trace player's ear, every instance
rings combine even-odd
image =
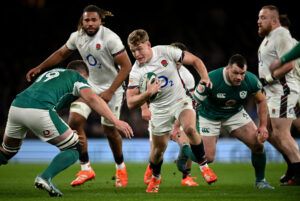
[[[146,41],[146,43],[150,48],[151,46],[151,42],[150,41]]]

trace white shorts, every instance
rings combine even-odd
[[[64,134],[68,130],[70,129],[68,125],[62,120],[56,112],[57,111],[40,109],[26,108],[22,108],[11,106],[9,111],[8,118],[5,130],[5,134],[9,137],[20,139],[24,139],[29,128],[38,138],[44,141],[48,141],[59,136]]]
[[[186,109],[189,109],[194,111],[191,98],[188,97],[167,108],[161,109],[157,109],[150,107],[150,109],[152,116],[151,121],[149,121],[150,124],[151,134],[154,135],[160,136],[170,132],[172,130],[175,119],[178,119],[179,116],[182,111]]]
[[[251,117],[248,114],[243,108],[241,111],[226,120],[222,120],[218,121],[214,120],[210,120],[201,116],[200,115],[198,120],[199,122],[200,132],[202,136],[216,136],[220,135],[221,131],[221,127],[222,128],[226,129],[229,133],[236,129],[241,127],[252,121]]]
[[[299,99],[299,95],[295,93],[291,93],[291,94],[284,96],[277,96],[279,95],[269,96],[267,97],[267,101],[270,118],[290,118],[294,119],[296,118],[295,109],[297,103]]]
[[[111,110],[115,116],[119,119],[120,115],[123,98],[123,92],[118,92],[113,95],[111,100],[109,101],[108,105]],[[87,119],[92,110],[91,109],[86,103],[76,101],[72,103],[70,108],[70,112],[74,112],[79,114],[86,118]],[[113,124],[107,119],[101,116],[101,123],[104,125],[109,126],[113,126]]]

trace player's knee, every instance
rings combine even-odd
[[[61,141],[56,144],[56,145],[61,151],[69,149],[74,149],[81,148],[81,147],[80,143],[79,142],[79,138],[76,132],[77,131],[74,131],[72,132],[68,135]],[[78,147],[78,143],[80,146],[80,147]]]
[[[188,126],[183,129],[184,133],[188,136],[192,136],[196,134],[196,129],[195,128],[191,126]]]
[[[20,146],[15,147],[9,146],[4,143],[3,143],[1,148],[0,146],[0,165],[8,164],[7,163],[8,161],[17,154],[20,148]]]
[[[82,116],[78,114],[75,113],[71,114],[69,118],[69,122],[68,122],[70,126],[73,130],[79,130],[84,129],[85,124],[86,120],[83,116]]]
[[[159,160],[163,158],[164,153],[165,152],[159,149],[156,149],[154,153],[154,158],[155,156],[156,160]]]
[[[264,151],[264,145],[260,143],[258,143],[254,144],[254,145],[250,147],[252,152],[255,153],[260,154],[258,153],[263,153]]]

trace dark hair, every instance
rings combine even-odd
[[[178,48],[182,50],[183,51],[188,51],[188,49],[186,45],[180,42],[174,42],[170,44],[170,45]]]
[[[291,24],[291,23],[287,15],[288,14],[283,14],[279,16],[279,18],[281,26],[286,27],[288,30],[290,28]]]
[[[247,65],[247,61],[246,60],[243,56],[239,54],[236,54],[230,57],[232,58],[229,59],[229,63],[228,64],[230,65],[237,64],[238,67],[243,68],[244,68],[245,65]]]
[[[78,30],[81,30],[82,26],[83,14],[86,12],[94,12],[98,13],[99,16],[102,22],[102,24],[104,24],[104,20],[106,17],[107,16],[113,16],[113,14],[109,11],[102,9],[97,6],[93,5],[90,5],[86,6],[83,10],[83,12],[79,20],[78,25]]]
[[[76,71],[81,72],[83,71],[87,73],[88,76],[89,72],[88,68],[86,64],[83,60],[75,60],[70,62],[69,62],[67,66],[67,69],[71,69]]]

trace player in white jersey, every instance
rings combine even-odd
[[[259,66],[259,77],[263,84],[267,99],[272,134],[269,140],[280,152],[285,154],[291,162],[291,166],[295,176],[296,184],[300,185],[300,155],[297,143],[291,135],[290,130],[292,122],[295,118],[295,111],[294,109],[299,98],[299,83],[294,73],[294,62],[289,63],[283,68],[279,68],[272,72],[270,70],[270,66],[272,62],[280,57],[290,50],[294,45],[293,39],[288,30],[280,26],[278,8],[272,5],[262,7],[259,13],[258,24],[258,34],[264,38],[258,50]]]
[[[284,185],[285,184],[293,183],[294,178],[293,180],[294,175],[291,167],[291,163],[287,156],[283,153],[282,152],[283,157],[285,160],[287,164],[287,169],[284,175],[280,178],[280,182]],[[300,98],[296,107],[296,113],[297,119],[294,120],[292,124],[291,132],[295,129],[299,131],[300,131],[300,119],[299,117],[300,113],[299,104]],[[291,24],[289,19],[287,15],[285,14],[281,14],[279,17],[280,22],[281,26],[289,30]],[[300,66],[300,60],[298,59],[295,63],[295,69],[294,71],[295,75],[299,77],[300,73],[299,74]],[[298,44],[298,41],[294,38],[293,37],[293,41],[295,45]],[[272,72],[273,68],[271,63],[270,69]],[[276,58],[275,62],[277,60]]]
[[[180,147],[180,150],[178,158],[176,162],[178,170],[182,172],[182,176],[181,185],[184,186],[198,186],[198,183],[194,181],[194,177],[191,176],[192,160],[187,157],[183,152],[186,148],[186,146],[189,146],[189,141],[187,137],[180,127],[179,121],[175,121],[172,131],[170,136],[173,141],[177,142]],[[192,94],[195,86],[195,80],[193,76],[190,71],[179,62],[178,63],[179,67],[178,71],[187,93]],[[151,117],[151,113],[147,103],[141,106],[141,112],[142,118],[148,122],[149,139],[150,143],[150,150],[152,147],[152,138],[151,121],[150,123]],[[144,174],[144,183],[148,185],[152,177],[152,170],[150,167],[149,163]],[[183,43],[177,42],[170,44],[175,47],[179,48],[184,51],[188,50],[186,46]]]
[[[72,33],[68,41],[59,49],[38,66],[30,70],[26,75],[28,80],[45,69],[57,64],[65,59],[73,52],[77,49],[88,67],[90,72],[88,82],[92,87],[94,91],[108,103],[115,116],[119,118],[123,96],[122,84],[127,77],[131,69],[131,63],[125,48],[121,40],[118,35],[103,25],[103,21],[106,16],[113,16],[110,12],[101,9],[94,5],[90,5],[84,8],[82,15],[79,21],[78,31]],[[69,123],[72,129],[77,130],[80,141],[83,146],[82,152],[80,156],[81,167],[81,171],[79,171],[75,180],[71,182],[72,186],[80,185],[89,180],[95,178],[95,173],[91,167],[89,161],[86,135],[84,129],[87,118],[91,112],[90,107],[81,99],[79,99],[71,105],[69,119]],[[126,187],[128,179],[122,151],[122,138],[118,131],[113,126],[110,121],[102,117],[102,125],[109,142],[116,164],[116,178],[115,187]]]
[[[196,157],[203,175],[207,183],[214,183],[218,178],[208,166],[206,161],[203,144],[201,140],[201,136],[197,132],[195,127],[196,121],[195,111],[193,110],[191,98],[187,96],[177,71],[177,62],[193,66],[197,70],[200,75],[202,82],[209,87],[210,83],[206,68],[201,59],[190,53],[171,46],[163,45],[151,48],[148,33],[141,28],[130,33],[128,37],[127,42],[136,61],[130,73],[128,87],[126,95],[127,97],[127,104],[130,109],[139,107],[149,100],[152,95],[159,92],[155,99],[150,102],[152,138],[152,148],[150,156],[150,166],[152,170],[152,178],[147,187],[146,192],[151,193],[158,193],[161,178],[160,174],[163,161],[163,153],[165,152],[169,138],[169,134],[172,129],[172,125],[177,118],[184,131],[189,138],[192,150]],[[152,83],[148,82],[146,91],[140,94],[139,83],[144,74],[149,72],[154,72],[157,76],[156,81]]]

